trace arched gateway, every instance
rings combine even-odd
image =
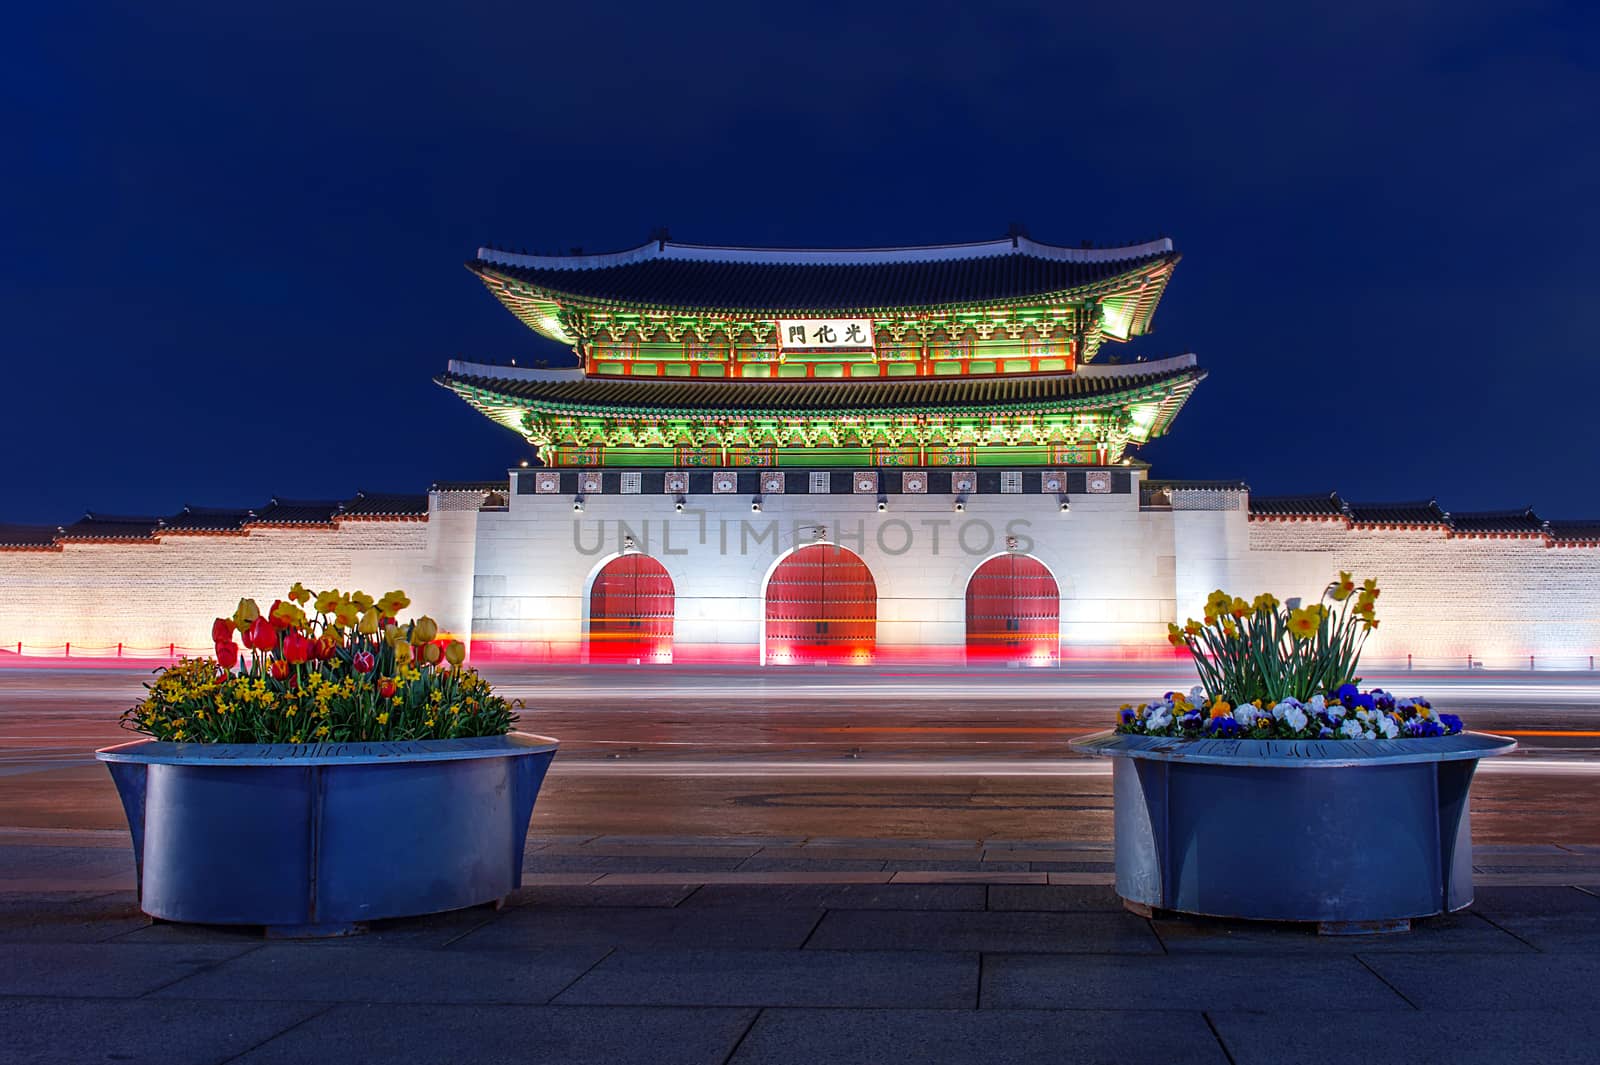
[[[612,559],[595,575],[590,595],[590,620],[588,636],[589,660],[595,662],[671,662],[675,608],[675,588],[670,576],[660,562],[647,555],[631,552]]]
[[[1008,553],[990,559],[979,566],[969,581],[966,594],[966,638],[968,662],[997,662],[1047,666],[1056,664],[1059,659],[1059,626],[1060,596],[1058,584],[1043,563],[1028,555]]]
[[[821,543],[800,547],[781,560],[769,576],[765,591],[765,628],[764,663],[776,665],[818,663],[866,663],[872,659],[876,637],[876,585],[869,569],[857,554],[833,544]]]

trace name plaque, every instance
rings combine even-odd
[[[806,319],[802,320],[777,320],[779,347],[786,350],[871,350],[875,347],[871,319]]]

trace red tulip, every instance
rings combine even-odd
[[[284,657],[290,664],[300,664],[306,662],[311,656],[313,649],[313,642],[301,633],[292,630],[284,637],[283,648]]]
[[[315,641],[314,656],[320,661],[331,661],[335,656],[337,644],[332,637],[324,636]]]
[[[280,629],[284,629],[290,627],[290,622],[285,618],[280,617],[280,608],[282,604],[281,600],[275,600],[267,613],[267,616],[271,624]]]
[[[277,645],[277,629],[264,617],[258,617],[251,624],[244,634],[245,645],[253,650],[268,651],[275,649]]]
[[[363,674],[371,673],[375,666],[375,659],[372,653],[365,651],[360,651],[352,657],[352,665],[356,672]]]
[[[225,618],[216,618],[213,623],[211,633],[214,643],[220,644],[226,642],[231,643],[237,630],[231,619]]]
[[[390,677],[383,677],[377,681],[376,687],[377,693],[380,697],[386,699],[390,698],[395,694],[396,690],[395,682]]]
[[[270,674],[273,679],[282,681],[288,679],[290,675],[289,664],[285,661],[281,659],[275,659],[269,665]]]
[[[239,657],[239,647],[230,639],[225,642],[219,641],[215,643],[216,659],[220,667],[226,671],[230,671],[237,665]]]

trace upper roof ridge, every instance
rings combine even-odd
[[[1079,263],[1103,263],[1139,259],[1173,252],[1171,238],[1160,238],[1142,243],[1106,248],[1067,247],[1042,243],[1018,234],[989,241],[923,246],[831,249],[811,248],[761,248],[688,244],[656,239],[627,250],[597,254],[533,255],[480,247],[476,257],[480,262],[513,267],[578,271],[608,268],[655,260],[763,265],[861,265],[952,261],[1007,256],[1018,256]]]

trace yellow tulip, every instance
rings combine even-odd
[[[250,624],[260,617],[260,612],[255,600],[242,598],[233,616],[233,621],[240,631],[246,630]]]
[[[466,646],[460,641],[451,640],[447,645],[444,651],[445,658],[452,666],[460,666],[466,657]]]
[[[420,646],[419,653],[423,661],[431,665],[437,664],[442,659],[442,651],[438,644],[434,643],[427,643]]]
[[[380,616],[376,610],[368,609],[361,616],[359,621],[358,630],[362,635],[373,635],[378,633]]]
[[[411,641],[416,644],[423,644],[435,639],[438,632],[437,623],[431,617],[424,615],[416,620],[413,625],[411,635]]]
[[[393,643],[393,650],[397,666],[403,665],[411,660],[412,656],[412,650],[410,645],[403,641]]]
[[[384,639],[392,646],[397,646],[405,643],[407,639],[406,634],[404,629],[398,625],[392,625],[384,628]]]

